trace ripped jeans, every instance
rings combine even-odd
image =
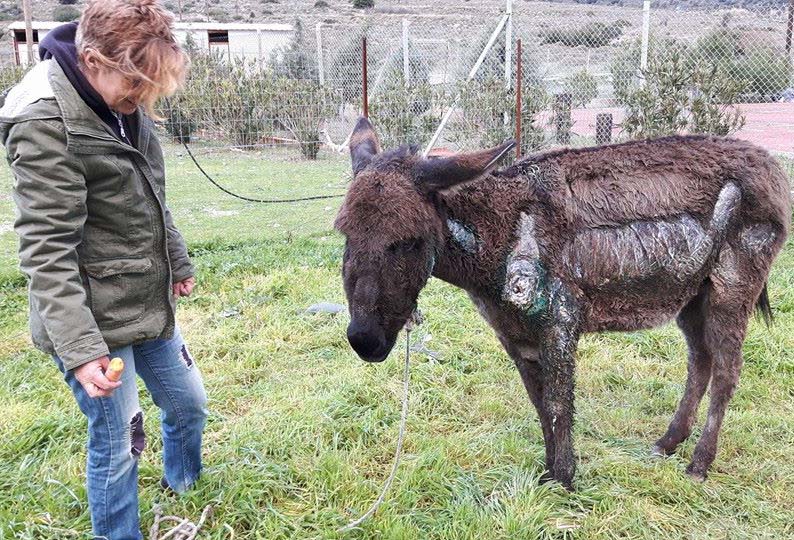
[[[164,474],[170,488],[179,493],[187,490],[198,477],[201,469],[201,438],[207,414],[207,399],[201,376],[177,328],[172,339],[155,340],[111,351],[110,357],[121,357],[125,364],[120,387],[108,398],[90,398],[70,370],[63,375],[71,389],[81,410],[88,417],[87,491],[94,536],[109,540],[141,540],[138,500],[138,459],[145,446],[142,412],[139,403],[135,374],[140,375],[156,404],[161,410]],[[59,358],[54,359],[63,373],[63,366]]]

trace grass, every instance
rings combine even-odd
[[[790,242],[773,269],[769,288],[778,323],[768,330],[754,320],[745,347],[746,368],[726,418],[713,471],[705,485],[694,484],[682,473],[700,430],[675,457],[664,460],[650,458],[649,446],[665,429],[685,384],[685,346],[673,326],[645,332],[588,336],[581,343],[578,369],[576,445],[579,466],[576,493],[537,483],[544,462],[540,430],[516,371],[463,292],[433,279],[419,300],[428,321],[414,334],[440,357],[413,356],[411,404],[404,460],[385,503],[371,520],[345,537],[397,539],[620,538],[753,539],[794,537],[794,246]],[[336,538],[335,529],[363,512],[375,498],[390,466],[399,422],[401,382],[400,348],[382,365],[366,365],[355,357],[345,341],[346,315],[308,315],[304,309],[317,301],[345,302],[338,270],[343,241],[330,228],[339,201],[266,207],[235,201],[209,187],[176,148],[168,148],[169,200],[198,268],[199,290],[180,305],[179,322],[203,373],[212,408],[205,439],[205,473],[195,489],[179,499],[160,494],[161,463],[157,413],[148,396],[143,399],[148,446],[140,461],[141,509],[144,528],[151,524],[153,504],[161,503],[167,513],[197,518],[205,504],[215,505],[207,539],[248,539]],[[51,360],[31,347],[26,334],[24,279],[15,268],[13,235],[1,232],[0,283],[0,538],[39,539],[91,538],[84,488],[85,422]],[[202,164],[221,181],[251,196],[284,196],[322,192],[344,185],[349,166],[343,158],[326,156],[316,163],[294,161],[286,154],[203,154]],[[0,224],[11,223],[10,201],[1,200]],[[10,185],[8,171],[2,168],[0,186]]]

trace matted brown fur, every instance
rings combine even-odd
[[[676,317],[690,347],[688,386],[668,431],[656,444],[657,453],[669,454],[690,434],[700,400],[710,380],[712,392],[708,421],[687,472],[702,480],[716,452],[717,435],[741,367],[741,347],[749,318],[757,301],[768,310],[765,283],[773,260],[787,238],[792,211],[787,176],[767,152],[743,141],[705,136],[680,136],[586,149],[554,151],[530,156],[501,171],[487,170],[511,145],[439,159],[424,159],[406,147],[380,154],[372,125],[361,120],[352,139],[351,153],[357,173],[335,223],[347,239],[343,275],[351,313],[348,340],[362,358],[378,362],[388,355],[400,329],[416,306],[417,296],[431,274],[466,290],[515,362],[543,426],[549,475],[570,487],[574,469],[572,441],[574,360],[578,336],[589,331],[646,329]]]

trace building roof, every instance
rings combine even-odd
[[[293,26],[289,24],[265,23],[258,24],[236,23],[191,22],[176,22],[174,25],[174,30],[179,31],[202,31],[206,30],[213,31],[258,31],[281,32],[293,32]],[[50,30],[63,24],[62,22],[44,21],[32,21],[32,28],[35,30]],[[25,30],[25,25],[24,21],[14,21],[7,28],[11,30]]]

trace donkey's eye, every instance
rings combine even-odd
[[[414,238],[393,243],[387,249],[392,253],[412,253],[421,250],[424,244],[424,240],[420,238]]]

